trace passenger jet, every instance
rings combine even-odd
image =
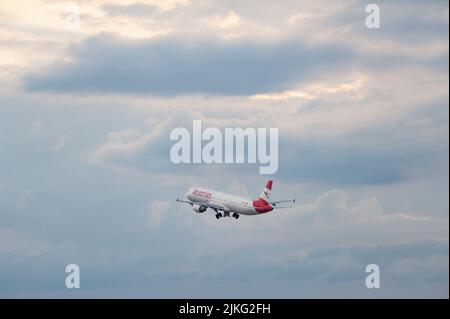
[[[189,189],[186,195],[186,200],[177,199],[177,202],[180,202],[190,204],[195,212],[199,213],[203,213],[209,208],[213,210],[217,219],[224,217],[230,217],[230,212],[232,217],[238,219],[240,215],[257,215],[270,212],[274,209],[283,208],[290,208],[293,206],[278,206],[279,204],[288,202],[295,203],[295,199],[290,200],[272,201],[269,199],[273,181],[269,180],[259,198],[255,200],[252,199],[211,190],[201,187],[193,187]]]

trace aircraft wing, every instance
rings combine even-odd
[[[272,207],[277,209],[282,208],[290,208],[293,206],[278,206],[279,204],[286,203],[290,203],[295,204],[295,199],[290,199],[292,200],[287,200],[273,201],[268,203],[272,206]]]
[[[187,203],[191,205],[191,206],[195,204],[201,206],[202,206],[216,210],[227,211],[228,211],[228,209],[221,205],[216,205],[218,204],[200,202],[198,203],[189,201],[181,200],[177,198],[177,202]]]
[[[181,200],[177,198],[176,201],[177,202],[187,203],[191,205],[195,204],[194,203],[190,201]]]

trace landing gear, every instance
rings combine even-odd
[[[215,216],[217,218],[215,219],[220,219],[222,217],[230,217],[230,213],[231,212],[224,212],[223,214],[219,212],[217,212]],[[231,216],[235,218],[236,219],[238,219],[240,215],[237,213],[233,213]]]

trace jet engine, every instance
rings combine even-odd
[[[201,213],[205,212],[207,208],[208,207],[197,205],[198,204],[194,204],[193,207],[194,212]]]

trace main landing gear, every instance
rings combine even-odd
[[[230,217],[230,216],[229,212],[223,214],[225,215],[222,215],[222,213],[217,212],[215,216],[217,218],[215,219],[220,219],[222,217]],[[232,216],[233,217],[236,219],[238,219],[240,215],[236,213],[233,213]]]

